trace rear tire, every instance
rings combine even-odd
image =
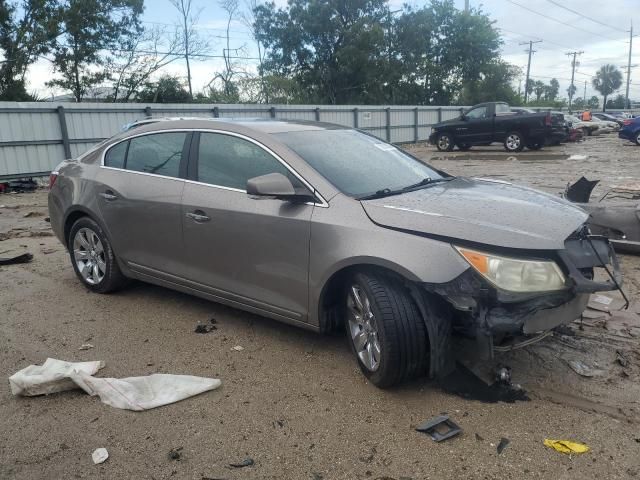
[[[436,148],[440,151],[444,151],[449,152],[453,150],[455,144],[452,137],[449,133],[440,133],[436,139]]]
[[[74,271],[86,288],[97,293],[107,293],[115,291],[126,285],[128,279],[122,274],[107,236],[97,222],[88,217],[82,217],[75,222],[71,228],[68,243],[68,250]]]
[[[349,342],[362,372],[373,384],[380,388],[386,388],[427,373],[428,365],[428,340],[425,325],[418,308],[410,294],[400,282],[391,277],[376,273],[356,273],[348,281],[343,295],[345,311],[345,325]]]
[[[514,152],[518,152],[522,151],[525,145],[525,140],[523,136],[520,132],[516,131],[512,131],[507,134],[504,141],[504,147],[506,151],[514,153]]]
[[[640,132],[639,130],[636,134],[635,139],[635,143],[640,146]]]

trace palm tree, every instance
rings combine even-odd
[[[604,98],[603,105],[603,113],[606,109],[607,97],[621,87],[622,83],[622,74],[613,64],[605,64],[596,72],[596,76],[593,78],[592,83],[593,87],[602,94]]]

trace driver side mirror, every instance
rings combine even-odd
[[[302,194],[298,193],[289,179],[284,175],[280,173],[271,173],[247,180],[246,192],[250,195],[274,197],[285,200],[316,201],[312,194],[308,193]]]

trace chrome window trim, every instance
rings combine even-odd
[[[131,170],[123,168],[105,166],[105,157],[108,151],[121,143],[128,141],[134,138],[157,134],[177,132],[196,133],[210,133],[227,135],[236,137],[250,142],[262,149],[272,156],[308,188],[321,202],[305,202],[305,204],[328,208],[329,204],[321,194],[305,179],[285,161],[281,157],[266,146],[252,138],[240,133],[217,129],[195,128],[177,128],[148,132],[144,132],[129,136],[120,140],[104,149],[102,153],[100,167],[102,168],[169,179],[183,181],[187,183],[192,183],[230,191],[242,192],[248,195],[245,190],[202,182],[150,173]]]

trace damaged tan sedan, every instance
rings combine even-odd
[[[151,121],[114,136],[78,158],[61,163],[52,175],[49,203],[52,228],[69,251],[71,262],[80,282],[97,294],[115,291],[135,279],[160,285],[320,332],[345,329],[362,372],[377,386],[387,387],[417,376],[442,374],[450,348],[452,333],[479,338],[492,352],[493,341],[538,334],[579,317],[591,292],[619,289],[621,279],[615,255],[607,239],[592,236],[584,224],[588,215],[563,199],[495,180],[454,177],[428,166],[392,145],[353,129],[313,122],[204,119]],[[608,281],[594,282],[595,268],[607,269]]]

